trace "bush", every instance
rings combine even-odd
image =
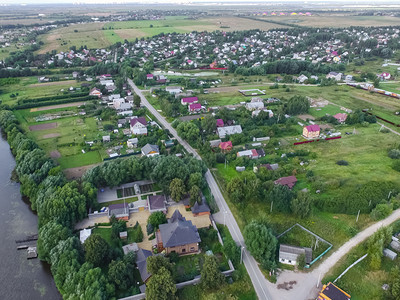
[[[390,204],[386,204],[380,203],[382,204],[379,204],[374,208],[370,214],[370,217],[375,220],[380,220],[385,218],[391,214],[392,210],[392,205]]]
[[[396,160],[393,164],[392,167],[393,169],[399,172],[400,172],[400,160]]]
[[[390,132],[388,128],[383,128],[379,131],[382,133],[389,133]]]
[[[337,165],[341,165],[346,166],[350,164],[346,161],[344,160],[340,160],[336,162]]]
[[[400,157],[400,150],[396,149],[392,149],[388,152],[388,156],[392,159],[399,159]]]

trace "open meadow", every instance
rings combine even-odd
[[[400,25],[400,19],[396,17],[386,16],[360,16],[348,14],[337,15],[327,14],[314,14],[316,15],[308,16],[291,15],[283,16],[270,16],[258,17],[257,19],[274,22],[280,22],[285,23],[290,26],[291,25],[296,25],[308,27],[339,27],[362,26],[377,26],[396,26]]]

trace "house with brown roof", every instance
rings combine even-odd
[[[170,219],[168,219],[168,223],[159,225],[159,229],[156,233],[156,239],[157,247],[160,252],[164,250],[166,254],[172,253],[183,254],[198,253],[199,249],[199,244],[201,240],[196,226],[193,225],[191,221],[187,221],[181,214],[177,208]]]
[[[297,182],[297,178],[294,176],[287,176],[289,177],[285,177],[279,178],[280,179],[274,181],[274,184],[278,184],[286,186],[290,189],[292,189],[296,183]]]
[[[315,125],[309,125],[304,127],[303,130],[303,136],[308,139],[318,138],[320,134],[320,129],[319,125],[313,124]]]
[[[128,203],[119,203],[117,204],[113,204],[109,205],[108,210],[108,217],[110,218],[114,215],[116,219],[121,220],[129,220],[129,208]]]
[[[95,87],[91,89],[89,95],[92,96],[97,96],[99,99],[102,95],[102,93],[97,87],[96,89]]]
[[[204,198],[200,205],[196,200],[195,204],[191,208],[191,210],[194,216],[210,215],[210,209],[206,203]]]

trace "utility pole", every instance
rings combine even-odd
[[[360,210],[359,210],[357,215],[356,222],[357,223],[359,218],[360,212]]]
[[[272,213],[273,201],[271,202],[270,213]]]
[[[241,255],[240,264],[244,263],[243,262],[243,251],[245,248],[243,245],[241,248]]]

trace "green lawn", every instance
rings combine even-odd
[[[97,234],[101,236],[110,246],[114,246],[113,245],[111,237],[111,227],[109,228],[94,228],[92,231],[93,234]]]
[[[131,227],[127,228],[128,236],[127,242],[128,244],[133,243],[138,243],[143,241],[143,233],[140,225],[138,224],[137,224],[133,227]]]
[[[128,198],[119,200],[112,201],[110,202],[102,203],[103,206],[108,206],[114,204],[129,203],[133,202],[138,201],[138,197],[132,197]]]
[[[101,162],[102,162],[102,158],[99,152],[100,151],[92,151],[84,153],[59,158],[58,161],[62,169],[78,167],[94,164]]]

